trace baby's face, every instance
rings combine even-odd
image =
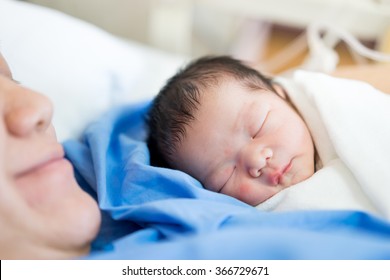
[[[308,178],[314,173],[314,148],[311,136],[303,120],[287,102],[275,93],[267,90],[248,90],[235,81],[230,81],[202,95],[200,108],[195,114],[196,119],[187,127],[187,135],[178,149],[175,167],[188,173],[200,181],[206,189],[232,196],[253,206],[257,205],[284,189]]]

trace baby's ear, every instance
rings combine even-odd
[[[275,91],[281,98],[286,99],[287,99],[287,94],[283,87],[280,85],[276,83],[273,83],[273,87]]]

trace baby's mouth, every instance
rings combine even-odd
[[[292,160],[290,160],[290,162],[280,171],[278,171],[272,174],[270,174],[269,179],[270,183],[272,186],[276,186],[280,184],[282,179],[284,175],[290,171],[292,167]]]

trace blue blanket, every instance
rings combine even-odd
[[[114,109],[87,128],[81,140],[71,140],[64,143],[67,157],[74,165],[76,177],[82,188],[96,198],[102,211],[103,222],[99,234],[93,244],[93,252],[86,258],[93,259],[390,259],[390,224],[365,213],[354,211],[296,211],[281,213],[262,212],[231,197],[205,190],[198,181],[182,172],[150,166],[150,156],[145,141],[147,134],[144,118],[150,103],[144,103]]]

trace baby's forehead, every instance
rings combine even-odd
[[[274,93],[274,90],[269,88],[268,86],[261,82],[252,81],[244,80],[245,79],[240,80],[234,77],[226,77],[220,79],[214,83],[202,88],[199,95],[200,103],[204,100],[207,100],[207,97],[211,96],[214,94],[218,94],[218,98],[226,98],[226,92],[230,92],[233,89],[239,90],[240,93],[244,94],[248,93],[249,94],[254,94],[263,92],[268,91]]]

